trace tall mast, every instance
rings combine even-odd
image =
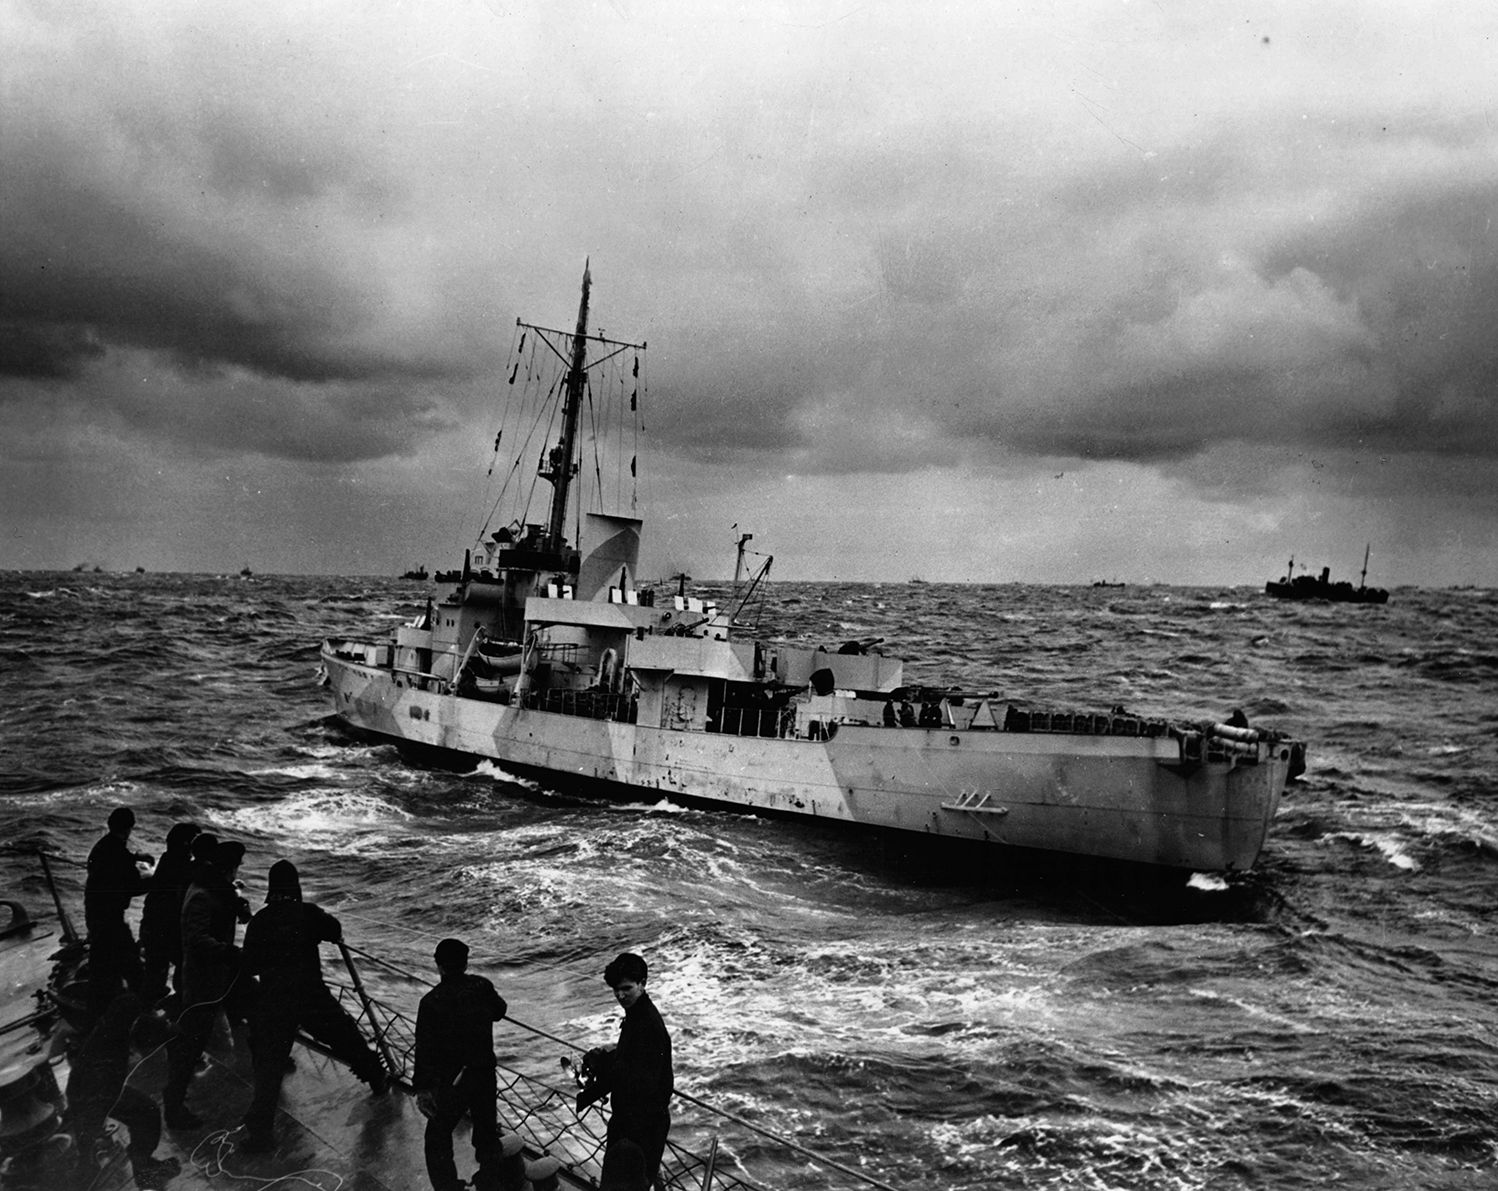
[[[1371,542],[1365,545],[1365,555],[1360,582],[1360,587],[1366,586],[1366,578],[1367,566],[1371,549]]]
[[[554,487],[541,549],[560,552],[564,550],[570,486],[578,471],[579,432],[589,370],[596,370],[627,350],[642,354],[647,344],[614,340],[587,333],[591,285],[590,262],[585,261],[576,326],[572,332],[517,320],[516,325],[537,338],[564,368],[559,390],[553,384],[554,373],[545,369],[547,404],[561,392],[561,425],[554,445],[544,449],[535,474]],[[590,361],[588,344],[599,345]],[[511,384],[520,365],[517,360],[511,372]],[[639,356],[634,363],[634,376],[639,377]],[[635,397],[630,397],[630,408],[635,410]],[[530,368],[527,364],[527,382],[531,382]],[[634,475],[634,461],[629,464]]]
[[[575,468],[574,458],[583,391],[586,381],[587,324],[591,281],[589,263],[585,261],[579,310],[573,341],[570,367],[565,382],[565,399],[560,437],[548,456],[549,470],[542,475],[553,484],[554,489],[548,531],[548,541],[552,550],[561,548],[566,517],[568,491]]]

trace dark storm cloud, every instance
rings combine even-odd
[[[358,261],[342,258],[337,247],[309,244],[291,194],[284,218],[276,215],[287,178],[256,194],[255,225],[234,217],[235,195],[211,187],[225,182],[221,171],[203,177],[199,189],[137,195],[95,162],[73,156],[65,145],[43,148],[39,137],[8,157],[4,207],[8,233],[0,244],[0,266],[9,281],[0,295],[0,314],[31,348],[12,368],[15,375],[66,375],[97,355],[101,346],[140,347],[162,351],[191,366],[230,363],[269,376],[315,381],[395,375],[430,376],[448,366],[425,353],[384,342],[376,333],[380,278],[359,274]],[[293,189],[316,186],[312,173],[302,170]]]
[[[454,426],[454,420],[439,402],[403,387],[331,391],[327,388],[240,385],[207,392],[200,382],[189,396],[169,406],[155,404],[141,412],[138,428],[197,444],[214,453],[257,454],[271,458],[324,463],[350,463],[412,454],[426,437]]]
[[[413,454],[427,437],[451,429],[456,421],[449,402],[423,384],[404,381],[300,383],[229,367],[194,372],[156,368],[150,352],[121,349],[61,390],[49,391],[48,408],[58,414],[115,427],[121,439],[179,444],[206,458],[251,455],[290,460],[343,463]]]
[[[809,224],[825,221],[841,240],[841,275],[811,294],[783,287],[781,270],[735,271],[735,303],[763,310],[752,341],[724,326],[720,341],[698,337],[674,368],[693,413],[659,428],[673,444],[703,456],[739,454],[808,471],[904,470],[1002,452],[1178,468],[1224,444],[1327,457],[1341,451],[1498,453],[1498,340],[1498,253],[1488,213],[1498,206],[1492,137],[1477,123],[1430,139],[1419,129],[1394,135],[1373,120],[1305,122],[1278,115],[1251,127],[1230,119],[1180,145],[1104,166],[1076,167],[1052,184],[1022,191],[1000,176],[987,148],[944,141],[896,164],[862,144],[807,166],[806,200],[763,217],[781,220],[780,252]]]
[[[1217,228],[1216,238],[1186,235],[1162,250],[1168,266],[1159,276],[1173,293],[1166,302],[1146,267],[1135,267],[1139,298],[1123,295],[1093,323],[1095,375],[1077,388],[1081,406],[1058,405],[1067,417],[1028,423],[1029,441],[1049,451],[1070,445],[1111,458],[1149,458],[1154,443],[1167,456],[1238,438],[1313,451],[1355,446],[1397,453],[1451,451],[1498,454],[1498,408],[1491,399],[1498,355],[1490,330],[1498,310],[1498,242],[1488,218],[1498,199],[1491,135],[1479,124],[1435,142],[1422,131],[1397,136],[1372,122],[1340,121],[1301,133],[1285,127],[1275,152],[1264,158],[1244,149],[1254,143],[1236,126],[1207,152],[1190,155],[1211,181],[1187,210],[1196,228]],[[1242,219],[1214,218],[1211,204]],[[1161,226],[1173,230],[1176,221],[1167,209]],[[1325,202],[1334,182],[1338,200]]]
[[[429,380],[454,388],[493,361],[439,296],[431,276],[429,234],[411,228],[410,182],[397,180],[401,166],[359,136],[367,109],[342,86],[332,51],[292,51],[310,80],[289,69],[273,11],[223,26],[198,21],[190,11],[133,14],[22,8],[9,13],[11,88],[0,136],[6,176],[0,191],[0,277],[0,405],[35,402],[75,407],[80,417],[216,452],[236,450],[295,459],[353,460],[407,452],[453,419]]]
[[[63,460],[103,507],[136,507],[103,465],[129,460],[147,489],[170,489],[186,511],[233,472],[249,491],[299,475],[317,540],[364,541],[369,513],[364,484],[420,494],[445,518],[453,502],[440,485],[487,451],[513,318],[569,326],[584,258],[593,258],[595,328],[650,342],[646,448],[666,472],[700,477],[676,526],[710,543],[720,510],[749,502],[836,506],[848,525],[841,564],[820,555],[806,567],[860,570],[891,516],[981,528],[989,549],[1085,559],[1092,539],[1058,494],[1105,499],[1149,524],[1201,514],[1198,536],[1177,543],[1200,575],[1258,573],[1235,535],[1248,522],[1266,539],[1322,517],[1328,539],[1383,507],[1415,521],[1438,500],[1452,533],[1477,543],[1494,443],[1494,136],[1487,130],[1497,48],[1487,7],[1456,2],[1434,17],[1344,3],[1271,6],[1250,19],[1228,5],[839,5],[831,2],[586,5],[260,3],[211,7],[188,0],[0,0],[0,220],[0,452]],[[335,519],[321,493],[333,475],[361,491]],[[943,547],[969,574],[977,550],[968,531]],[[48,466],[36,465],[29,508],[46,509]],[[161,536],[159,514],[142,511],[136,537]],[[1002,501],[1003,519],[971,516],[982,502]]]
[[[1390,196],[1387,202],[1323,236],[1299,238],[1280,247],[1265,263],[1273,269],[1292,259],[1306,259],[1336,288],[1354,295],[1378,348],[1368,363],[1390,390],[1390,402],[1375,415],[1339,420],[1333,410],[1325,425],[1336,434],[1356,434],[1386,451],[1428,451],[1498,457],[1498,342],[1492,331],[1498,320],[1498,234],[1492,226],[1492,212],[1498,209],[1498,169],[1485,176],[1447,177],[1426,192]]]
[[[83,366],[104,356],[106,350],[90,326],[63,325],[14,320],[0,320],[0,375],[39,380],[60,380],[76,375]]]

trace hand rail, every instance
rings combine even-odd
[[[897,1189],[865,1173],[842,1164],[781,1135],[704,1101],[678,1088],[672,1095],[704,1111],[724,1119],[802,1155],[817,1163],[831,1168],[879,1191],[897,1191]],[[505,1020],[515,1026],[575,1051],[585,1051],[584,1047],[517,1019],[511,1014],[507,1014]],[[431,983],[402,968],[364,952],[359,952],[392,971],[411,979]]]
[[[712,1140],[706,1161],[701,1191],[711,1191],[716,1165],[719,1141],[716,1134]]]
[[[87,867],[63,855],[49,852],[39,847],[21,847],[10,845],[0,849],[11,854],[36,857],[40,863],[45,881],[59,919],[64,941],[70,944],[77,944],[83,940],[74,927],[62,901],[57,882],[48,861],[49,857],[80,868]]]
[[[80,942],[80,937],[76,932],[62,902],[58,888],[48,863],[46,851],[39,849],[35,852],[41,864],[47,885],[57,911],[65,940],[70,943]]]

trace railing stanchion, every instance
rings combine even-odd
[[[705,1168],[701,1191],[711,1191],[715,1170],[718,1148],[718,1138],[716,1133],[712,1139],[705,1165]]]
[[[389,1049],[385,1033],[376,1017],[372,1001],[366,991],[348,946],[340,939],[337,944],[351,978],[354,990],[360,1001],[366,1016],[370,1023],[378,1049],[390,1075],[398,1078],[402,1076],[402,1071],[397,1066]]]
[[[80,942],[80,937],[76,932],[64,907],[45,852],[39,848],[36,853],[40,863],[59,918],[65,940],[70,943]]]

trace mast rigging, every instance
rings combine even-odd
[[[591,286],[589,262],[585,262],[576,327],[572,333],[516,320],[523,332],[534,331],[541,342],[566,365],[562,423],[556,442],[543,457],[537,475],[552,484],[553,492],[547,526],[546,546],[551,549],[562,549],[571,481],[578,471],[578,430],[588,373],[625,351],[646,349],[646,342],[634,343],[589,334],[587,329]],[[590,361],[587,354],[589,343],[608,349]]]

